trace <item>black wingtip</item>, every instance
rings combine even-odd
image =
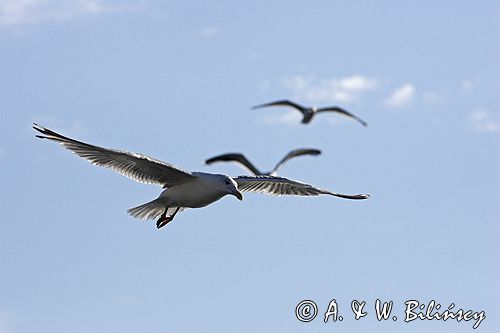
[[[349,195],[337,193],[334,194],[334,195],[341,198],[355,200],[362,200],[367,199],[371,196],[369,194],[365,194]]]
[[[312,155],[316,155],[314,156],[322,154],[322,151],[318,149],[311,149],[310,154]]]
[[[368,125],[367,122],[366,122],[362,119],[358,117],[354,116],[352,117],[358,122],[365,127],[369,126]]]
[[[39,125],[35,123],[33,123],[33,129],[34,129],[39,132],[43,134],[47,135],[47,129],[42,126]],[[45,136],[37,135],[36,136],[36,137],[42,139],[46,138]]]
[[[33,124],[32,128],[40,132],[44,132],[42,131],[46,129],[44,127],[37,124],[38,123],[33,123]]]
[[[208,165],[210,165],[216,162],[220,161],[220,158],[225,156],[229,154],[222,154],[224,155],[220,155],[213,157],[210,158],[205,160],[205,164]],[[222,161],[224,161],[223,159]]]
[[[39,132],[46,135],[50,135],[50,134],[54,133],[54,132],[36,123],[33,123],[33,129],[34,129]]]

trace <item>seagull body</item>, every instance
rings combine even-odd
[[[180,212],[186,208],[200,208],[208,205],[220,199],[226,195],[233,195],[242,201],[242,194],[238,191],[236,182],[228,176],[223,175],[198,172],[193,172],[194,180],[190,181],[170,187],[164,190],[157,199],[137,207],[132,208],[127,211],[135,218],[144,219],[155,219],[166,211],[166,215],[171,215],[172,212],[176,213],[178,207]]]
[[[198,172],[193,172],[192,175],[196,177],[196,181],[191,181],[174,186],[163,191],[160,196],[167,205],[176,207],[180,206],[192,208],[198,208],[206,206],[218,200],[227,194],[231,194],[237,197],[241,200],[243,195],[237,190],[237,184],[231,179],[231,184],[225,184],[229,177],[219,174],[214,174]],[[226,185],[232,185],[229,192]],[[184,194],[191,193],[188,197]]]
[[[289,100],[280,100],[264,104],[253,106],[252,109],[257,109],[266,107],[277,106],[282,106],[291,107],[301,112],[303,116],[301,123],[308,124],[313,118],[315,114],[322,112],[335,112],[356,120],[364,126],[368,126],[365,121],[351,113],[341,108],[336,106],[324,107],[319,108],[314,106],[310,107],[307,107],[291,101]]]
[[[139,182],[160,185],[165,188],[158,198],[142,205],[129,209],[128,213],[138,219],[155,219],[159,217],[157,221],[157,228],[161,228],[172,220],[177,213],[187,208],[198,208],[206,206],[218,200],[227,195],[233,195],[240,200],[244,199],[241,192],[259,192],[272,195],[289,195],[316,196],[322,194],[326,194],[348,199],[365,199],[369,196],[365,194],[353,195],[346,195],[323,190],[307,184],[280,177],[265,176],[261,177],[253,177],[243,176],[232,178],[225,175],[197,172],[188,172],[168,163],[141,154],[100,147],[75,140],[38,125],[34,124],[33,128],[43,135],[35,135],[42,139],[48,139],[60,143],[66,148],[95,165],[109,168],[121,174]]]
[[[288,160],[298,156],[307,155],[317,155],[321,154],[321,151],[316,149],[296,149],[291,151],[281,159],[271,171],[266,172],[262,172],[251,163],[243,154],[237,153],[231,153],[219,155],[206,160],[205,163],[209,165],[216,162],[236,162],[246,170],[252,173],[257,176],[276,176],[278,169],[285,164]]]

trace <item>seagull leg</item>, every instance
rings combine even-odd
[[[167,223],[173,220],[175,216],[180,209],[180,207],[177,207],[173,214],[167,218]]]
[[[166,214],[168,210],[168,207],[166,207],[164,211],[160,217],[157,221],[156,225],[158,229],[162,227],[163,226],[169,222],[166,222],[167,218],[166,219]]]
[[[173,220],[173,219],[177,213],[179,211],[180,207],[177,207],[173,214],[171,216],[167,217],[166,216],[166,212],[167,214],[168,206],[160,217],[156,224],[158,229],[162,228],[164,226]]]

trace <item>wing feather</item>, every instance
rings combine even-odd
[[[364,126],[367,126],[367,123],[363,120],[355,115],[349,112],[342,108],[333,106],[334,107],[326,107],[320,108],[315,112],[335,112],[343,115],[353,119],[357,121]]]
[[[109,168],[121,174],[138,182],[152,184],[157,184],[164,187],[168,187],[194,180],[197,177],[190,173],[168,163],[160,161],[142,154],[104,148],[92,145],[69,138],[41,126],[34,124],[33,128],[44,135],[36,135],[38,138],[47,139],[58,142],[71,151],[95,165]]]
[[[235,162],[237,163],[244,168],[244,169],[249,171],[255,175],[262,175],[262,172],[249,161],[243,154],[239,153],[226,153],[228,154],[224,154],[216,156],[206,160],[205,162],[208,166],[209,165],[215,162]]]
[[[234,179],[238,185],[238,189],[243,192],[258,192],[266,194],[279,196],[284,195],[316,196],[323,194],[336,196],[342,198],[358,200],[361,199],[366,199],[370,196],[366,194],[347,195],[333,192],[315,187],[311,185],[281,177],[269,176],[258,176],[254,177],[250,176],[239,176]]]
[[[302,148],[300,149],[296,149],[291,151],[286,155],[278,162],[274,168],[271,173],[274,173],[289,160],[295,157],[301,156],[304,155],[317,155],[321,154],[321,150],[313,149]]]
[[[268,103],[253,106],[252,109],[256,109],[274,106],[284,106],[291,107],[296,109],[302,113],[305,114],[307,108],[297,103],[293,102],[289,100],[277,100],[279,101],[275,101]]]

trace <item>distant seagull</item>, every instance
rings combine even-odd
[[[226,195],[233,195],[239,199],[243,199],[242,192],[259,192],[272,195],[289,195],[316,196],[322,194],[326,194],[348,199],[365,199],[370,196],[365,194],[353,195],[345,195],[317,188],[307,184],[279,177],[266,176],[256,177],[243,176],[232,178],[225,175],[185,171],[173,165],[141,154],[99,147],[78,141],[61,135],[47,128],[34,124],[33,128],[44,135],[35,135],[42,139],[48,139],[59,143],[79,156],[88,160],[95,165],[109,168],[138,182],[161,185],[165,189],[157,199],[128,210],[129,214],[136,218],[143,219],[158,219],[156,224],[158,229],[172,221],[176,214],[186,208],[197,208],[206,206],[220,199]]]
[[[295,108],[303,114],[302,124],[308,124],[312,119],[315,114],[321,112],[336,112],[356,120],[364,126],[368,126],[366,122],[358,117],[339,107],[334,106],[328,107],[323,107],[319,108],[314,106],[310,107],[307,107],[288,100],[280,100],[264,104],[253,106],[252,109],[256,109],[261,108],[273,106],[283,106]]]
[[[283,158],[276,164],[272,171],[266,172],[262,172],[255,167],[243,154],[237,153],[231,153],[219,155],[206,160],[205,163],[209,165],[215,162],[220,162],[224,161],[231,162],[236,162],[245,169],[257,176],[263,175],[266,176],[273,175],[271,176],[276,176],[278,169],[288,161],[288,160],[298,156],[305,155],[317,155],[321,154],[321,151],[316,149],[297,149],[291,151]]]

